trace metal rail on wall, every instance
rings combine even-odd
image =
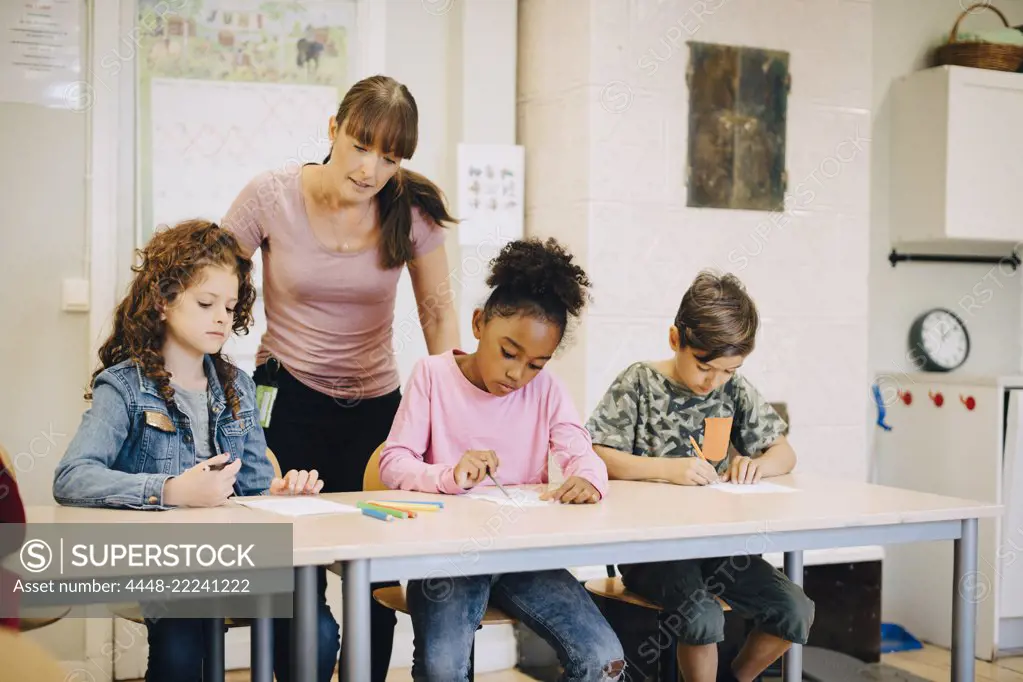
[[[888,258],[893,268],[900,262],[925,262],[948,263],[987,264],[1009,264],[1014,271],[1021,265],[1021,258],[1014,252],[1009,256],[979,256],[959,255],[913,254],[899,253],[893,248]]]

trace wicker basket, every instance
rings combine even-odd
[[[1010,24],[1002,12],[986,2],[979,2],[968,7],[959,17],[952,29],[948,43],[935,50],[936,65],[953,65],[1014,72],[1018,71],[1023,63],[1023,46],[975,42],[958,42],[959,26],[966,16],[975,10],[986,8],[997,13],[1007,28]]]

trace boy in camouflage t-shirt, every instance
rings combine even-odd
[[[611,479],[664,481],[682,485],[704,485],[722,480],[745,484],[792,471],[796,457],[786,438],[787,424],[753,386],[736,372],[753,349],[760,317],[738,278],[701,273],[685,294],[668,338],[674,355],[669,360],[634,363],[621,372],[604,395],[587,423],[596,452],[605,460]],[[795,643],[806,644],[815,609],[801,588],[759,556],[743,556],[619,566],[626,588],[683,616],[678,655],[686,682],[713,682],[717,677],[717,643],[724,639],[724,614],[714,594],[738,611],[753,618],[757,626],[730,668],[736,680],[753,680]],[[736,450],[715,467],[695,454],[689,436],[699,442],[707,417],[733,417],[730,445]]]

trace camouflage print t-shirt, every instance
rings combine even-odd
[[[730,443],[740,454],[756,457],[787,433],[788,425],[777,412],[746,379],[736,372],[727,382],[707,395],[701,396],[674,382],[646,363],[637,361],[619,374],[598,404],[586,425],[594,444],[642,456],[687,457],[696,456],[688,437],[693,436],[698,443],[703,441],[704,420],[709,417],[733,417]],[[717,465],[719,473],[724,473],[728,461],[727,457]]]

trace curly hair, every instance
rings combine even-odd
[[[755,304],[738,278],[732,274],[718,275],[708,270],[700,272],[684,295],[675,318],[674,325],[678,330],[683,347],[689,347],[700,353],[701,360],[708,362],[720,357],[737,356],[747,356],[753,352],[759,324],[759,315]]]
[[[239,296],[233,315],[232,332],[246,334],[253,321],[252,311],[257,294],[251,278],[252,262],[244,256],[234,236],[214,223],[202,220],[189,220],[155,234],[145,248],[136,252],[142,261],[131,268],[135,275],[126,295],[114,313],[112,333],[99,350],[100,367],[92,374],[92,384],[102,371],[125,360],[133,360],[156,385],[161,396],[170,407],[173,402],[174,393],[162,353],[166,329],[160,314],[184,291],[193,285],[207,266],[222,266],[232,269],[239,278]],[[233,415],[237,418],[240,400],[234,388],[237,368],[218,352],[212,356],[218,377]],[[91,389],[84,394],[87,401],[92,399]]]
[[[486,281],[493,290],[484,306],[484,319],[488,320],[494,315],[505,317],[525,313],[556,324],[564,334],[570,317],[575,318],[581,313],[588,300],[587,288],[592,285],[583,268],[573,262],[574,256],[552,237],[543,242],[533,238],[509,242],[491,262],[491,272]]]

